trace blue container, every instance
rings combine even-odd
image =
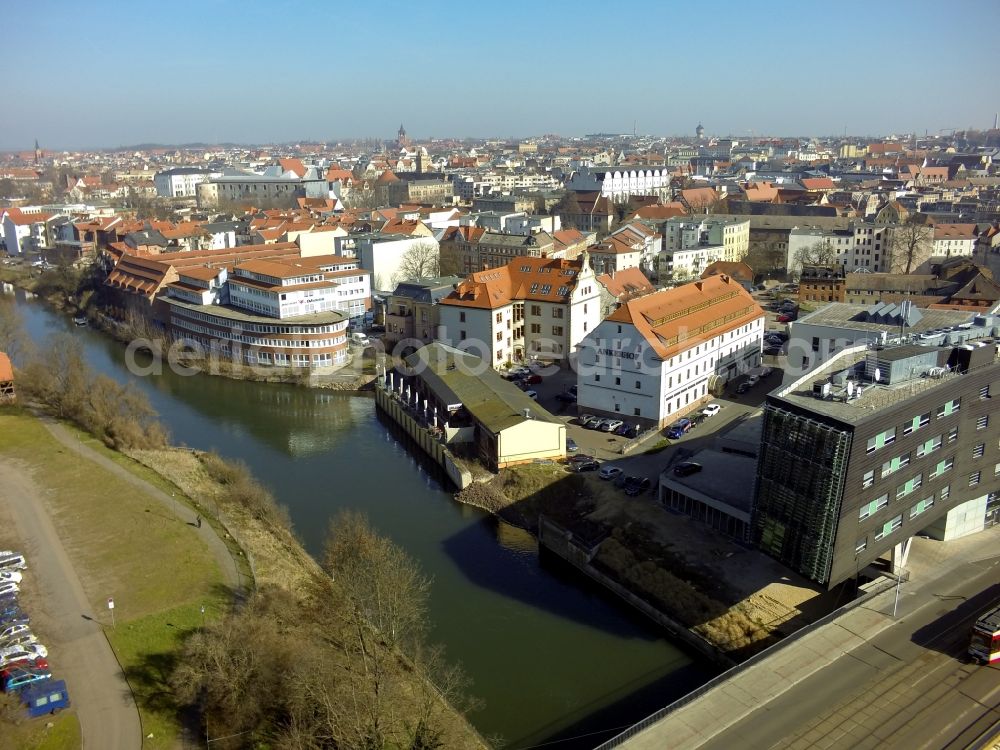
[[[25,688],[21,693],[21,699],[25,706],[30,717],[36,717],[57,712],[62,709],[69,707],[70,703],[65,681],[61,680],[50,680],[45,682]]]

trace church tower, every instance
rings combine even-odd
[[[405,147],[409,145],[409,141],[404,127],[401,123],[397,135],[397,144],[401,147]]]
[[[39,146],[38,140],[36,138],[34,146],[34,163],[37,167],[40,163],[42,158],[42,151]]]
[[[696,128],[696,135],[699,140],[704,139],[704,129],[700,121]]]

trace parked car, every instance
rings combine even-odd
[[[768,346],[763,349],[763,354],[770,356],[776,356],[781,354],[782,350],[780,346]]]
[[[673,423],[668,429],[667,436],[671,439],[678,439],[684,436],[693,426],[692,421],[686,418],[681,418]]]
[[[707,417],[711,417],[717,415],[721,409],[721,405],[714,403],[709,403],[702,409],[702,413]]]
[[[15,693],[29,685],[47,680],[51,678],[51,674],[48,670],[13,667],[8,667],[0,672],[0,685],[5,693]]]
[[[575,397],[578,396],[578,386],[576,385],[570,385],[566,390],[567,392],[571,394]]]
[[[26,647],[27,646],[39,643],[37,636],[29,631],[28,632],[22,633],[0,642],[0,649],[8,648],[18,646]]]
[[[766,377],[770,376],[773,372],[772,368],[768,366],[761,366],[760,377]]]
[[[615,433],[626,438],[635,438],[641,433],[641,429],[639,425],[630,425],[627,423],[623,423],[620,427],[615,430]]]
[[[676,476],[683,477],[691,475],[702,470],[702,466],[696,462],[686,461],[674,466],[674,473]]]
[[[617,476],[622,473],[622,469],[615,466],[603,466],[599,472],[599,477],[604,480],[612,480]]]
[[[532,372],[527,367],[521,366],[517,366],[508,370],[504,376],[509,380],[515,380],[529,376]]]
[[[588,421],[582,424],[586,429],[595,430],[599,430],[604,421],[604,419],[597,417],[593,417]]]
[[[796,320],[796,316],[793,314],[782,314],[776,319],[780,323],[787,323]]]
[[[25,706],[29,716],[33,718],[49,714],[54,714],[61,710],[70,706],[70,702],[65,681],[51,679],[27,687],[21,691],[20,697]]]
[[[5,554],[0,552],[0,570],[25,570],[27,566],[24,556],[18,553],[9,552]]]
[[[748,392],[751,388],[748,382],[744,381],[739,384],[736,389],[737,394],[743,394]]]
[[[10,625],[1,630],[0,631],[0,643],[1,643],[23,633],[30,632],[30,628],[27,624],[19,623]]]
[[[757,374],[752,374],[747,377],[746,382],[752,387],[759,383],[760,378]]]
[[[646,490],[650,488],[651,484],[650,480],[646,477],[631,477],[625,480],[625,493],[627,496],[634,497]]]
[[[6,571],[0,571],[0,583],[5,582],[13,582],[18,584],[22,582],[22,573],[16,570],[8,570]]]
[[[603,421],[600,427],[600,431],[612,433],[624,424],[622,420],[614,419],[608,419]]]
[[[4,669],[16,668],[49,670],[49,663],[46,658],[38,657],[33,659],[26,659],[9,663]]]
[[[585,454],[580,454],[578,453],[569,459],[571,463],[580,463],[592,461],[596,460],[593,456]]]
[[[566,437],[566,451],[572,453],[578,451],[578,446],[572,438]]]
[[[580,473],[599,470],[600,466],[599,462],[595,460],[589,460],[591,461],[577,462],[573,462],[574,470]]]
[[[525,395],[534,400],[537,400],[538,396],[537,392],[529,389],[525,391]]]
[[[19,587],[17,583],[11,582],[0,582],[0,596],[8,594],[12,594],[16,595],[19,591]]]
[[[593,415],[589,414],[585,414],[578,416],[577,423],[586,429],[591,421],[601,421]]]
[[[571,393],[567,392],[561,392],[556,395],[556,399],[562,402],[567,403],[577,403],[577,397]]]
[[[523,378],[526,383],[530,385],[538,384],[542,382],[543,380],[542,376],[535,373],[531,373]]]
[[[27,646],[13,646],[8,648],[0,649],[0,668],[6,667],[12,662],[28,659],[47,658],[48,654],[47,648],[39,643]]]

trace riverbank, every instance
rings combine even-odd
[[[558,555],[563,545],[546,543],[539,533],[542,517],[550,530],[549,539],[567,535],[580,554],[559,555],[673,634],[684,629],[683,640],[722,667],[746,659],[824,613],[828,597],[815,586],[782,569],[774,561],[715,535],[711,530],[698,527],[692,519],[667,513],[647,492],[633,499],[596,475],[569,472],[564,464],[542,463],[504,469],[487,482],[477,482],[457,493],[455,499],[494,514],[501,520],[527,530]]]

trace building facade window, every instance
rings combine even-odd
[[[908,465],[910,461],[910,454],[908,453],[901,456],[894,458],[889,461],[883,463],[881,469],[881,478],[884,478],[892,474]]]
[[[856,542],[855,551],[856,556],[867,548],[867,537],[864,537]]]
[[[961,399],[954,399],[947,402],[940,407],[937,412],[937,417],[940,418],[946,417],[960,410]]]
[[[922,485],[922,474],[918,474],[910,480],[897,488],[896,497],[898,499],[909,495]]]
[[[930,412],[914,417],[904,428],[903,433],[907,435],[928,424],[930,420]]]
[[[970,487],[976,486],[980,483],[981,479],[981,471],[975,471],[970,474],[968,483]]]
[[[859,520],[863,521],[875,513],[888,506],[888,494],[886,493],[866,504],[862,506],[859,511]]]
[[[943,440],[942,436],[939,435],[918,446],[916,450],[916,456],[920,458],[937,450],[941,447]]]
[[[934,496],[932,495],[920,501],[915,505],[910,508],[909,517],[912,519],[925,512],[934,505]]]
[[[989,419],[988,415],[982,415],[977,418],[976,425],[976,429],[979,430],[986,429],[988,426]]]
[[[867,453],[872,453],[881,448],[894,442],[896,435],[896,428],[893,427],[869,439],[867,445]]]
[[[879,541],[899,529],[902,525],[902,513],[884,524],[880,531],[875,536],[875,541]]]
[[[869,488],[873,485],[874,481],[875,470],[874,469],[867,472],[863,475],[862,485],[863,489]]]
[[[948,458],[939,462],[929,474],[929,478],[932,479],[944,474],[952,468],[954,464],[954,458]]]
[[[975,446],[973,450],[973,458],[979,458],[983,456],[985,451],[985,443],[980,443]]]

